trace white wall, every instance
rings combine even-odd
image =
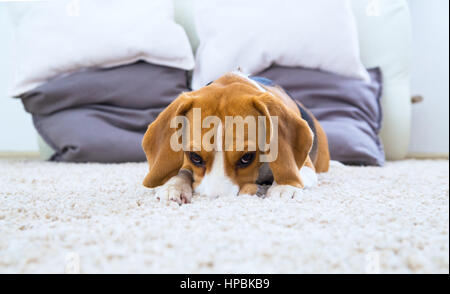
[[[38,150],[36,134],[33,127],[30,115],[24,111],[23,107],[20,100],[7,97],[7,91],[12,79],[12,60],[11,56],[12,52],[12,32],[4,8],[5,3],[0,3],[0,91],[0,152],[12,151],[19,152],[23,151],[30,152]]]
[[[413,42],[413,57],[411,87],[413,96],[419,94],[425,97],[422,103],[413,105],[412,132],[409,151],[414,154],[448,154],[449,150],[449,0],[409,0],[412,20]]]

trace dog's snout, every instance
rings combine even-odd
[[[216,152],[214,158],[211,170],[202,178],[200,182],[195,189],[197,194],[198,193],[201,195],[205,195],[212,198],[216,198],[224,196],[237,195],[239,191],[239,187],[228,177],[225,171],[224,156],[223,152]]]

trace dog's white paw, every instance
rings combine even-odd
[[[303,166],[300,171],[300,175],[304,185],[305,189],[315,187],[318,185],[318,180],[317,175],[315,171],[309,167],[305,166]]]
[[[156,197],[161,201],[168,201],[166,202],[172,201],[177,203],[180,205],[186,203],[190,203],[192,199],[192,190],[191,183],[187,181],[184,177],[174,176],[168,181],[163,185],[157,188]]]
[[[287,199],[291,199],[296,197],[300,197],[303,193],[303,189],[288,185],[281,185],[273,184],[268,190],[265,197],[283,198]]]

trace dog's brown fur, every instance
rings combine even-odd
[[[326,135],[318,122],[312,115],[316,130],[318,149],[317,156],[312,160],[309,155],[310,150],[313,143],[313,135],[307,123],[302,117],[296,104],[280,87],[261,86],[268,91],[263,92],[243,77],[235,74],[230,73],[218,79],[209,85],[193,92],[183,93],[166,108],[148,128],[142,143],[149,165],[149,172],[142,183],[147,187],[156,187],[162,185],[169,179],[178,174],[180,169],[192,170],[194,187],[210,169],[214,152],[208,152],[203,149],[197,153],[207,162],[204,167],[195,166],[189,159],[186,153],[182,151],[175,152],[170,147],[170,138],[176,130],[169,128],[170,122],[175,116],[185,115],[193,125],[193,108],[201,108],[203,118],[209,116],[218,116],[223,122],[225,116],[253,116],[257,117],[263,115],[270,124],[270,116],[278,116],[278,156],[274,161],[269,163],[275,182],[280,185],[288,185],[303,188],[303,182],[299,175],[300,168],[305,165],[310,167],[317,172],[324,172],[328,170],[330,160]],[[240,187],[240,193],[251,194],[257,193],[255,182],[258,177],[258,171],[262,163],[256,161],[244,169],[237,169],[235,163],[246,151],[225,151],[226,165],[226,173],[234,183]],[[196,144],[201,146],[200,142],[191,141],[191,146]],[[202,137],[209,129],[202,129]]]

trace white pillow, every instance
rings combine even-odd
[[[196,55],[196,66],[194,70],[192,88],[197,89],[226,72],[240,67],[243,72],[254,74],[268,67],[273,63],[284,66],[300,66],[324,70],[351,77],[368,80],[369,76],[360,60],[358,39],[356,26],[350,3],[346,0],[244,0],[197,0],[195,4],[195,23],[200,42]]]
[[[37,86],[54,77],[90,67],[109,67],[132,63],[138,60],[144,60],[150,63],[189,70],[194,67],[194,59],[188,39],[182,27],[173,21],[173,1],[163,0],[58,0],[21,3],[8,3],[11,20],[15,29],[15,80],[12,91],[13,96],[19,95]]]

